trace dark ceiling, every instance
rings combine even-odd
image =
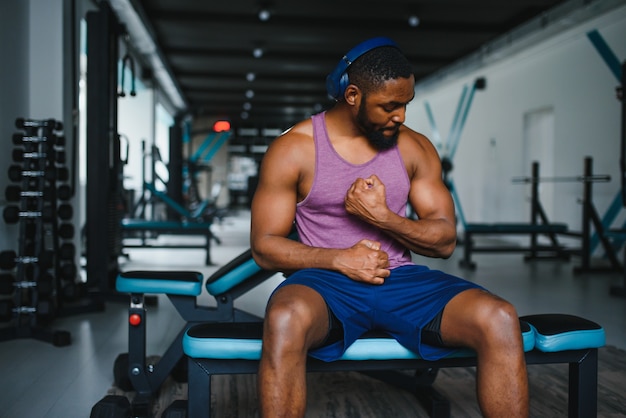
[[[236,127],[285,129],[300,120],[331,105],[325,90],[325,78],[345,52],[361,41],[376,36],[389,36],[399,44],[414,66],[415,78],[419,81],[458,60],[478,50],[481,46],[563,2],[563,0],[323,0],[309,1],[287,0],[134,0],[136,7],[141,7],[156,38],[157,43],[193,115],[227,116]],[[265,21],[259,20],[259,11],[264,8],[270,11],[270,18]],[[408,25],[411,15],[420,19],[416,28]],[[255,47],[264,51],[260,58],[253,57]],[[255,75],[253,80],[248,79],[249,74]]]

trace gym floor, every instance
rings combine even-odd
[[[0,342],[0,418],[28,417],[83,418],[89,415],[92,406],[106,394],[113,381],[113,363],[118,354],[127,351],[127,302],[113,301],[107,302],[105,311],[58,318],[52,324],[52,329],[70,331],[72,339],[71,346],[55,347],[48,343],[26,338]],[[623,285],[623,277],[617,273],[595,273],[573,274],[579,260],[563,261],[548,260],[525,262],[522,254],[476,254],[477,269],[473,271],[463,270],[457,266],[462,253],[460,247],[449,260],[438,260],[416,257],[416,261],[461,276],[485,286],[514,304],[520,315],[556,312],[574,314],[596,321],[606,329],[607,344],[626,350],[626,299],[610,296],[609,287]],[[213,231],[223,242],[212,247],[213,266],[204,266],[204,250],[146,249],[127,250],[130,259],[120,258],[122,271],[138,269],[171,270],[192,270],[201,272],[207,277],[221,266],[248,248],[249,212],[242,210],[215,226]],[[158,305],[148,308],[147,323],[148,354],[162,354],[184,324],[166,297],[159,296]],[[254,314],[261,315],[270,292],[282,279],[278,274],[236,301],[238,306]],[[162,237],[172,242],[204,238]],[[203,294],[199,303],[212,304],[210,298]]]

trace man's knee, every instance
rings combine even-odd
[[[516,334],[521,338],[518,315],[513,305],[495,295],[476,290],[471,290],[460,294],[452,300],[444,310],[445,331],[442,335],[447,343],[458,344],[476,349],[486,344],[493,347],[500,345],[506,346],[517,342]]]
[[[479,310],[476,318],[478,326],[481,332],[483,341],[495,344],[502,344],[506,345],[517,342],[521,337],[518,314],[514,306],[508,302],[498,297],[492,297],[489,303],[482,304]]]
[[[265,316],[264,325],[264,343],[276,344],[285,349],[307,349],[328,333],[328,318],[324,319],[327,309],[323,301],[313,301],[309,298],[299,297],[279,297],[272,298],[268,305]]]

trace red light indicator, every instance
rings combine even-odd
[[[213,126],[213,130],[216,132],[223,132],[228,131],[231,129],[231,125],[229,121],[223,120],[219,120],[215,122]]]

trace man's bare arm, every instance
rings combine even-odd
[[[438,155],[425,137],[421,137],[418,143],[404,141],[403,155],[418,156],[416,164],[409,162],[407,166],[416,168],[409,173],[410,183],[409,201],[418,215],[418,221],[394,214],[387,206],[385,185],[374,175],[366,179],[357,180],[346,196],[346,210],[383,230],[414,253],[432,257],[450,257],[456,245],[456,232],[453,201],[441,178],[441,167]]]

